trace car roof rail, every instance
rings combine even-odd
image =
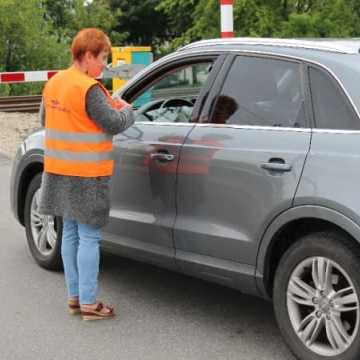
[[[227,45],[235,45],[268,46],[281,47],[298,48],[346,54],[358,54],[360,51],[360,38],[347,38],[342,39],[324,38],[293,39],[281,38],[265,38],[243,37],[236,38],[212,39],[198,41],[184,46],[184,47],[177,49],[180,51],[199,48],[199,47],[203,47]]]

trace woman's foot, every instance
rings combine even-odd
[[[80,313],[80,308],[79,297],[72,297],[68,298],[68,310],[71,315],[81,314]]]
[[[105,305],[102,302],[98,302],[94,304],[82,304],[80,305],[82,317],[83,317],[83,320],[99,320],[106,319],[110,318],[114,316],[114,310],[111,306]]]

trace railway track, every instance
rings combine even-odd
[[[4,97],[0,97],[0,112],[27,112],[31,113],[38,112],[40,107],[41,99],[41,95],[33,95],[31,96],[16,96]]]

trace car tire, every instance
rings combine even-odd
[[[62,228],[62,219],[57,217],[42,215],[37,212],[38,202],[39,202],[42,173],[38,173],[31,181],[28,188],[25,199],[24,212],[24,221],[27,240],[31,254],[37,263],[42,267],[49,270],[58,271],[62,270],[61,248]]]
[[[359,245],[348,236],[339,232],[319,232],[302,237],[288,249],[282,257],[276,271],[273,291],[274,309],[277,322],[286,343],[297,358],[303,360],[360,360],[360,302],[360,252]]]

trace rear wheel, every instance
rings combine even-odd
[[[50,270],[61,270],[62,268],[61,251],[62,221],[60,217],[49,216],[40,214],[38,210],[39,206],[41,181],[42,174],[38,173],[32,180],[29,185],[25,200],[24,217],[27,241],[31,253],[36,262],[41,266]]]
[[[318,233],[306,236],[289,248],[282,258],[275,275],[274,294],[274,306],[276,318],[283,336],[292,351],[299,359],[306,360],[360,360],[360,338],[359,334],[360,314],[360,252],[357,245],[345,235],[338,233]]]

